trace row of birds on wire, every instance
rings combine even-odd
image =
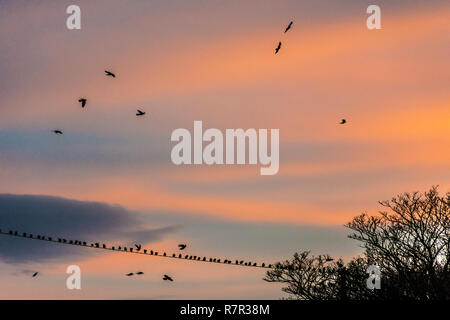
[[[0,228],[0,234],[5,235],[37,240],[45,241],[62,244],[80,246],[88,248],[101,249],[120,252],[139,254],[168,258],[181,259],[191,261],[225,264],[239,266],[263,268],[273,268],[272,264],[267,265],[264,263],[259,264],[255,262],[240,260],[231,261],[230,259],[210,258],[180,253],[169,255],[164,251],[162,255],[155,251],[142,248],[142,244],[134,244],[134,247],[110,246],[96,242],[94,243],[89,243],[85,241],[75,240],[68,240],[64,238],[56,238],[40,235],[35,236],[31,233],[28,233],[10,230],[7,232],[3,232]],[[137,272],[131,272],[125,275],[127,276],[141,275],[145,272],[139,271]],[[186,249],[188,245],[183,243],[178,245],[178,249],[182,251]],[[173,278],[167,275],[164,275],[163,280],[169,281],[173,281]],[[32,277],[36,277],[39,272],[35,272]]]

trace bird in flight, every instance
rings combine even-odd
[[[135,274],[133,273],[130,273],[126,274],[126,276],[133,276]]]
[[[290,30],[293,24],[293,22],[292,20],[286,28],[284,32],[286,33],[286,32]]]
[[[324,261],[329,262],[335,260],[332,258],[326,258],[326,260]]]
[[[141,275],[145,273],[140,271],[135,273],[138,275]]]
[[[56,134],[62,135],[64,133],[60,130],[53,130],[52,132]]]
[[[115,74],[109,71],[105,70],[105,72],[106,76],[110,76],[114,78],[115,78]]]
[[[142,246],[139,244],[140,245],[136,244],[135,243],[136,250],[139,251],[140,251]]]
[[[179,244],[178,246],[180,250],[184,250],[187,246],[186,244]]]
[[[281,44],[283,43],[279,42],[277,48],[275,49],[275,53],[276,55],[279,51],[281,47]]]
[[[77,101],[81,103],[82,108],[84,108],[86,105],[87,99],[83,98],[81,98]]]
[[[32,276],[32,277],[36,277],[37,276],[39,272],[35,272]]]
[[[144,112],[138,109],[136,115],[137,116],[142,116],[146,114],[146,112]]]
[[[345,124],[347,122],[346,119],[342,119],[340,123],[338,124]]]
[[[163,280],[170,281],[174,281],[170,276],[166,275],[164,275]]]

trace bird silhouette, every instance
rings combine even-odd
[[[135,243],[136,250],[139,251],[140,251],[142,246],[139,244],[140,245],[136,244]]]
[[[326,260],[324,261],[329,262],[335,260],[332,258],[326,258]]]
[[[105,72],[106,76],[110,76],[114,78],[116,77],[115,74],[109,71],[105,70]]]
[[[64,133],[60,130],[52,130],[52,132],[58,135],[62,135]]]
[[[137,116],[142,116],[146,114],[146,112],[144,112],[138,109],[136,115]]]
[[[280,42],[279,41],[277,48],[275,49],[275,53],[276,55],[279,51],[281,47],[282,43]]]
[[[81,98],[77,101],[81,103],[82,108],[84,108],[86,105],[87,99],[83,98]]]
[[[39,272],[35,272],[32,276],[32,277],[36,277],[37,276]]]
[[[183,250],[188,246],[185,244],[180,244],[178,245],[179,249],[179,250]]]
[[[126,276],[133,276],[135,274],[133,273],[130,273],[126,274]]]
[[[170,276],[166,275],[164,275],[163,280],[168,281],[172,281],[173,282],[174,281]]]
[[[342,119],[340,123],[340,124],[344,124],[347,123],[346,119]]]
[[[141,275],[145,273],[140,271],[135,273],[138,275]]]
[[[286,28],[284,32],[285,33],[290,30],[293,24],[293,22],[292,20]]]

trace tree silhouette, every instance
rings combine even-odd
[[[268,271],[264,280],[270,282],[279,282],[286,285],[282,290],[297,299],[314,300],[330,299],[334,300],[401,299],[412,299],[427,300],[450,299],[450,193],[440,197],[436,186],[422,194],[417,192],[401,194],[388,201],[379,202],[387,211],[381,211],[378,216],[369,216],[365,214],[356,217],[346,225],[352,232],[348,237],[358,241],[364,250],[363,256],[354,258],[346,264],[340,259],[334,262],[328,255],[313,256],[307,251],[294,254],[293,259],[278,263],[273,270]],[[367,282],[369,275],[366,271],[370,265],[376,265],[381,273],[381,289],[368,289]]]

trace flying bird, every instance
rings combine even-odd
[[[178,246],[180,250],[184,250],[187,246],[186,244],[179,244]]]
[[[105,72],[106,76],[110,76],[114,78],[115,78],[115,74],[109,71],[105,70]]]
[[[142,246],[139,244],[140,245],[136,244],[135,243],[136,250],[139,251],[140,251]]]
[[[145,273],[140,271],[135,273],[138,275],[141,275]]]
[[[58,135],[62,135],[64,133],[60,130],[52,130],[52,132]]]
[[[136,115],[137,116],[142,116],[146,114],[146,112],[144,112],[138,109]]]
[[[126,276],[133,276],[135,274],[133,273],[130,273],[126,274]]]
[[[39,272],[35,272],[32,276],[32,277],[36,277],[37,276]]]
[[[163,280],[168,281],[174,281],[170,276],[166,275],[164,275]]]
[[[293,22],[292,20],[286,28],[284,32],[286,33],[286,32],[290,30],[293,24]]]
[[[276,55],[279,51],[281,47],[282,43],[280,42],[279,41],[277,48],[275,49],[275,53]]]
[[[82,108],[84,108],[86,105],[87,99],[83,98],[81,98],[77,101],[81,103]]]
[[[346,119],[342,119],[340,123],[338,124],[343,124],[347,123]]]

